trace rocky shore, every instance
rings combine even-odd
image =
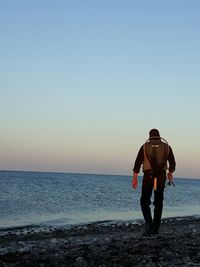
[[[164,219],[163,218],[159,237],[141,238],[144,229],[144,225],[142,221],[117,222],[106,221],[102,222],[97,222],[85,225],[74,226],[70,228],[31,226],[8,229],[0,229],[0,267],[55,267],[74,266],[81,267],[92,266],[107,267],[146,266],[150,267],[157,266],[200,266],[200,217],[180,217]]]

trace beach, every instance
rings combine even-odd
[[[132,221],[107,221],[97,222],[69,227],[54,227],[30,225],[31,226],[18,227],[7,229],[1,227],[0,234],[0,267],[21,267],[25,266],[34,267],[77,266],[81,267],[92,266],[146,266],[150,267],[157,266],[200,266],[200,229],[199,225],[200,221],[199,217],[192,216],[190,217],[184,217],[166,218],[162,220],[160,231],[160,235],[157,237],[144,238],[142,235],[144,228],[144,224],[142,220]]]

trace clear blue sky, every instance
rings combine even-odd
[[[147,138],[150,129],[156,127],[173,148],[177,163],[176,177],[193,177],[200,178],[199,155],[200,149],[199,141],[200,131],[199,115],[200,111],[200,15],[199,17],[200,1],[194,0],[142,1],[110,0],[70,1],[52,0],[12,1],[1,1],[0,18],[0,118],[1,122],[0,155],[0,169],[77,172],[123,174],[130,174],[139,148]]]

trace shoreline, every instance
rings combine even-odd
[[[108,267],[113,266],[147,266],[151,267],[156,266],[200,266],[200,253],[199,249],[200,243],[200,216],[189,216],[185,217],[175,217],[162,219],[160,230],[160,236],[156,238],[141,238],[144,228],[143,220],[131,221],[105,221],[67,227],[47,227],[34,225],[3,229],[0,229],[0,266],[7,267],[54,267],[75,266],[79,267],[94,266]]]

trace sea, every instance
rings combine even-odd
[[[140,207],[141,183],[143,177],[139,177],[139,185],[136,191],[132,189],[132,176],[116,175],[88,174],[72,173],[25,172],[17,171],[0,171],[0,228],[5,228],[33,225],[66,226],[96,222],[107,221],[129,221],[143,219]],[[200,179],[182,178],[174,178],[175,186],[165,186],[163,218],[182,216],[200,216]],[[153,209],[153,200],[152,202],[152,211]]]

